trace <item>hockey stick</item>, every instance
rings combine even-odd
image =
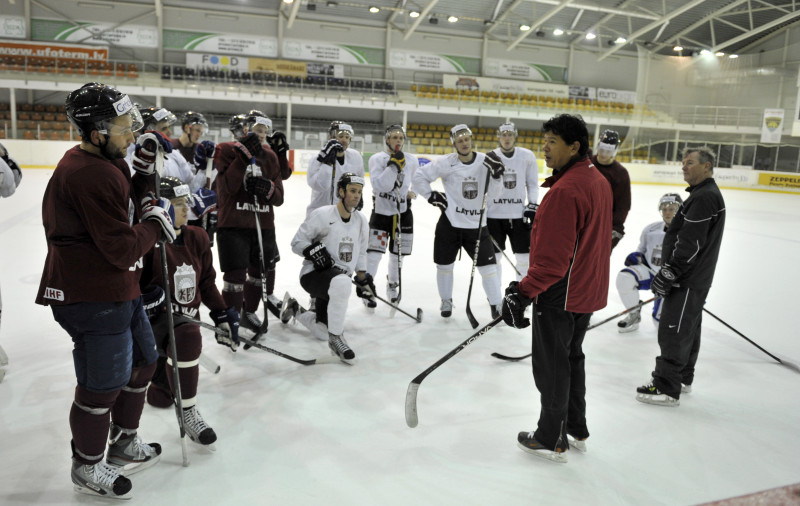
[[[340,362],[339,357],[324,357],[313,359],[300,359],[265,346],[259,343],[240,336],[239,340],[251,346],[294,362],[307,366],[325,363],[336,363]],[[228,332],[215,326],[210,324],[185,315],[177,315],[179,319],[185,322],[196,324],[203,328],[209,329],[218,334],[229,336]]]
[[[373,293],[373,297],[382,302],[388,305],[394,309],[404,314],[413,319],[419,323],[421,323],[423,315],[423,312],[421,308],[417,308],[417,312],[416,316],[413,315],[400,308],[396,305],[378,295]],[[357,286],[360,287],[356,281],[352,279],[352,283]]]
[[[597,327],[622,316],[632,311],[637,310],[655,300],[655,296],[645,301],[640,301],[637,305],[616,314],[602,321],[587,327],[587,331]],[[518,361],[523,360],[532,356],[532,352],[526,355],[514,357],[504,355],[496,352],[491,354],[492,357],[507,361]]]
[[[167,315],[169,346],[168,354],[172,363],[173,381],[173,390],[176,412],[180,433],[182,457],[182,465],[185,467],[189,465],[189,460],[186,441],[187,437],[183,415],[183,410],[176,342],[172,309],[172,297],[166,248],[166,243],[162,234],[156,246],[160,249],[162,280],[166,307],[169,308]],[[160,179],[163,168],[164,152],[159,142],[153,141],[157,145],[154,179],[155,177],[155,198],[160,199]]]
[[[263,245],[263,240],[258,212],[259,207],[258,196],[253,195],[254,213],[259,250],[259,257],[261,277],[261,294],[264,316],[264,320],[258,332],[253,337],[253,342],[257,341],[262,335],[267,333],[268,327],[268,303],[266,273],[266,266]],[[260,168],[255,162],[255,157],[251,159],[252,177],[261,177],[262,175]],[[249,349],[252,345],[245,340],[244,350]]]
[[[212,359],[201,352],[199,359],[200,365],[213,374],[217,374],[221,371],[221,366]]]
[[[483,228],[483,219],[485,212],[487,202],[490,179],[491,172],[487,169],[483,198],[479,218],[479,224],[474,253],[470,280],[466,305],[466,314],[473,329],[478,327],[479,325],[473,314],[470,306],[471,294],[474,281],[474,276],[477,265],[481,240],[481,235]]]
[[[790,369],[795,372],[800,373],[800,368],[797,364],[781,359],[770,353],[766,350],[737,330],[704,307],[702,310],[711,316],[726,327],[750,343],[780,364]]]
[[[412,428],[416,427],[418,423],[417,396],[421,382],[436,369],[457,354],[495,326],[502,321],[502,317],[497,317],[489,323],[484,326],[455,348],[413,379],[410,383],[407,390],[405,402],[405,416],[407,425]]]
[[[511,265],[514,270],[519,276],[523,276],[523,274],[517,269],[515,265],[508,256],[503,249],[500,248],[500,247],[494,238],[490,233],[490,237],[492,242],[497,250],[500,251],[505,258]]]
[[[399,305],[402,294],[402,263],[403,259],[402,242],[402,216],[400,198],[400,193],[398,190],[396,193],[398,215],[397,213],[395,228],[395,244],[397,248],[398,262],[398,290],[397,297],[390,312],[390,317],[394,317],[397,308],[394,305]]]

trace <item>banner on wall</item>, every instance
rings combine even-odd
[[[389,66],[395,68],[425,71],[466,74],[480,74],[480,59],[471,57],[438,54],[427,52],[392,49],[390,52],[390,59]]]
[[[763,143],[780,143],[784,117],[784,109],[765,109],[764,112],[762,124],[761,141]]]
[[[330,76],[340,78],[344,78],[344,66],[340,64],[314,63],[308,63],[305,65],[306,71],[309,75]]]
[[[597,101],[614,102],[618,102],[628,104],[636,104],[636,91],[631,91],[597,88]]]
[[[164,29],[163,34],[163,48],[170,49],[194,51],[232,55],[248,55],[266,57],[278,57],[278,42],[276,37],[243,36],[238,34],[226,34],[202,32],[193,32],[182,30]]]
[[[383,49],[370,47],[345,44],[330,43],[322,41],[310,41],[298,39],[284,39],[282,49],[285,58],[309,61],[348,64],[379,65],[384,64]]]
[[[27,37],[25,18],[21,16],[12,16],[0,15],[0,38],[8,38],[23,39]]]
[[[110,45],[129,47],[158,48],[158,33],[156,27],[143,25],[128,25],[116,26],[111,23],[77,22],[77,24],[61,20],[40,19],[34,18],[31,21],[31,39],[36,40],[51,40],[67,42],[76,42],[88,44]]]
[[[591,100],[595,100],[597,97],[597,88],[593,87],[581,86],[569,86],[569,98],[578,98]]]
[[[0,41],[0,56],[18,56],[38,58],[50,58],[84,60],[90,59],[107,61],[108,55],[108,49],[70,44],[57,44],[42,42],[22,42]]]
[[[305,77],[308,73],[306,63],[287,60],[280,60],[260,58],[249,58],[249,72],[262,72],[293,76]]]
[[[443,87],[450,88],[468,90],[476,89],[482,91],[490,91],[534,95],[544,95],[556,97],[569,97],[569,86],[562,84],[532,81],[523,81],[485,77],[467,77],[459,75],[445,74],[443,77]]]
[[[504,78],[524,79],[540,81],[544,81],[565,82],[567,68],[563,67],[530,63],[508,60],[499,60],[493,59],[487,61],[485,68],[485,75],[490,76]]]
[[[191,67],[212,68],[222,70],[236,70],[241,72],[245,72],[249,71],[249,58],[245,57],[215,54],[209,53],[186,53],[186,66]]]

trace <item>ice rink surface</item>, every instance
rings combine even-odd
[[[655,328],[648,315],[635,333],[619,334],[614,321],[590,331],[586,338],[588,453],[569,452],[567,465],[541,460],[516,448],[516,432],[535,428],[539,404],[528,361],[510,364],[491,357],[492,351],[517,356],[530,352],[530,331],[496,327],[430,375],[419,388],[419,426],[411,430],[404,421],[404,398],[409,381],[473,333],[464,313],[471,263],[466,254],[456,264],[454,317],[441,319],[432,258],[433,229],[440,213],[419,198],[415,203],[414,253],[404,261],[402,307],[413,313],[418,306],[425,312],[421,325],[399,313],[392,319],[385,304],[369,315],[353,293],[344,334],[358,357],[354,366],[337,363],[305,367],[256,349],[231,353],[205,331],[204,352],[222,366],[218,376],[201,369],[198,407],[219,436],[216,454],[189,443],[190,466],[183,469],[175,412],[146,406],[139,430],[145,441],[159,441],[165,449],[160,464],[133,476],[133,504],[283,504],[318,505],[504,504],[688,505],[800,482],[800,377],[706,315],[703,322],[703,341],[693,393],[682,396],[680,408],[655,407],[634,401],[635,388],[647,381],[658,351]],[[70,457],[68,415],[75,385],[69,337],[54,321],[49,309],[33,304],[46,252],[40,213],[41,197],[52,170],[27,170],[15,196],[0,201],[0,283],[4,305],[0,341],[11,359],[0,390],[0,504],[98,504],[105,501],[74,493],[69,475]],[[724,189],[728,215],[721,255],[706,307],[773,354],[800,364],[800,334],[797,329],[800,244],[800,196]],[[277,236],[282,255],[277,271],[276,295],[289,291],[305,305],[309,300],[297,282],[301,261],[288,246],[304,215],[310,193],[302,174],[286,181],[287,204],[276,210]],[[593,317],[595,322],[623,310],[612,281],[647,223],[659,220],[657,198],[671,190],[688,197],[681,186],[633,185],[633,207],[626,223],[627,234],[613,253],[608,306]],[[329,356],[327,344],[312,338],[302,326],[283,326],[273,318],[264,344],[302,358]],[[490,312],[479,279],[475,280],[471,309],[482,324],[488,323]],[[375,280],[381,295],[385,294],[386,258]],[[504,265],[504,287],[511,279],[510,266]]]

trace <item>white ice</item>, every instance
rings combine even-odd
[[[614,321],[589,332],[586,340],[589,437],[587,454],[569,451],[569,464],[554,464],[522,452],[516,445],[516,432],[535,428],[539,400],[528,362],[506,363],[489,356],[494,351],[517,356],[530,352],[530,333],[504,327],[493,329],[429,376],[419,390],[419,426],[411,430],[404,421],[404,398],[409,381],[473,333],[464,312],[471,263],[466,255],[456,264],[455,311],[450,321],[440,318],[431,245],[438,212],[419,198],[415,203],[414,253],[404,261],[402,306],[413,313],[418,306],[426,312],[420,325],[399,313],[391,320],[385,304],[369,315],[353,294],[345,334],[358,357],[354,367],[339,363],[305,367],[255,349],[231,353],[206,335],[204,352],[223,367],[217,376],[201,370],[198,406],[219,437],[214,455],[189,442],[190,467],[182,468],[178,430],[173,411],[145,407],[139,434],[165,447],[160,464],[133,477],[134,504],[383,504],[694,504],[800,482],[800,377],[709,317],[704,317],[703,341],[693,393],[682,396],[680,408],[655,407],[634,401],[634,389],[647,380],[658,351],[654,325],[646,317],[636,333],[619,334]],[[41,196],[52,170],[27,170],[17,195],[0,201],[0,281],[4,305],[0,342],[11,359],[0,387],[0,504],[64,504],[101,502],[71,491],[68,414],[75,384],[69,336],[55,323],[49,309],[33,304],[46,252],[40,214]],[[800,196],[724,189],[728,215],[721,257],[706,307],[773,354],[797,364],[800,360],[800,337],[796,329],[800,274]],[[297,280],[301,258],[291,253],[289,242],[304,215],[310,193],[301,174],[286,182],[287,204],[277,210],[277,235],[282,253],[275,293],[291,292],[305,305],[308,300]],[[658,220],[657,197],[683,187],[633,185],[633,208],[626,223],[627,235],[613,253],[609,305],[594,316],[594,322],[623,310],[612,281],[645,224]],[[302,358],[328,356],[328,349],[299,326],[282,326],[273,319],[265,344]],[[472,295],[472,309],[483,325],[489,321],[489,307],[478,279]],[[384,258],[376,282],[383,295],[387,262]],[[510,266],[504,266],[505,284],[510,280]]]

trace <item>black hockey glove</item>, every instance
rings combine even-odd
[[[676,280],[676,275],[670,268],[668,265],[664,265],[655,276],[651,283],[651,291],[656,295],[662,297],[666,297],[671,291]]]
[[[643,265],[648,265],[643,253],[638,251],[629,254],[626,258],[624,262],[624,266],[638,265],[642,264]]]
[[[257,134],[252,131],[240,139],[237,147],[242,154],[246,157],[248,161],[252,160],[256,156],[264,149]]]
[[[369,273],[365,273],[363,277],[355,276],[355,283],[357,284],[356,291],[357,296],[361,298],[370,300],[374,298],[376,291],[372,276]]]
[[[225,333],[216,333],[215,336],[218,344],[230,347],[234,352],[238,348],[239,342],[238,330],[239,328],[239,315],[234,307],[230,307],[225,310],[221,310],[211,311],[209,314],[218,329],[225,331]]]
[[[285,136],[282,132],[275,132],[273,135],[267,138],[268,143],[277,156],[281,157],[285,157],[288,150],[290,149]]]
[[[406,161],[405,162],[405,157],[403,151],[398,150],[391,154],[389,159],[388,166],[394,166],[398,172],[402,171],[404,169]]]
[[[269,203],[274,193],[274,185],[271,180],[263,177],[252,176],[246,177],[244,183],[246,191],[251,195],[257,197],[260,203],[267,204]]]
[[[448,203],[446,194],[436,191],[432,191],[427,201],[432,205],[439,208],[443,212],[447,209]]]
[[[611,245],[612,249],[616,246],[623,237],[624,233],[616,231],[617,230],[612,230],[612,240]]]
[[[334,265],[334,261],[324,245],[318,241],[316,241],[303,250],[303,256],[308,260],[312,262],[315,270],[320,271],[326,270],[332,268]]]
[[[320,163],[327,164],[334,164],[337,154],[344,151],[342,144],[338,140],[332,139],[327,142],[327,143],[323,149],[319,153],[317,159]]]
[[[491,174],[491,178],[498,179],[504,174],[505,168],[501,160],[497,154],[491,151],[486,154],[483,164]]]
[[[513,280],[509,285],[505,292],[505,296],[502,305],[502,317],[504,322],[509,326],[519,329],[525,328],[530,325],[530,320],[524,317],[524,312],[527,306],[531,304],[532,300],[519,293],[518,282]]]
[[[161,286],[155,285],[147,285],[142,291],[142,304],[148,319],[152,321],[162,314],[166,312],[165,294]]]
[[[538,208],[538,204],[533,203],[529,203],[526,207],[523,212],[523,219],[525,223],[529,225],[533,223]]]

